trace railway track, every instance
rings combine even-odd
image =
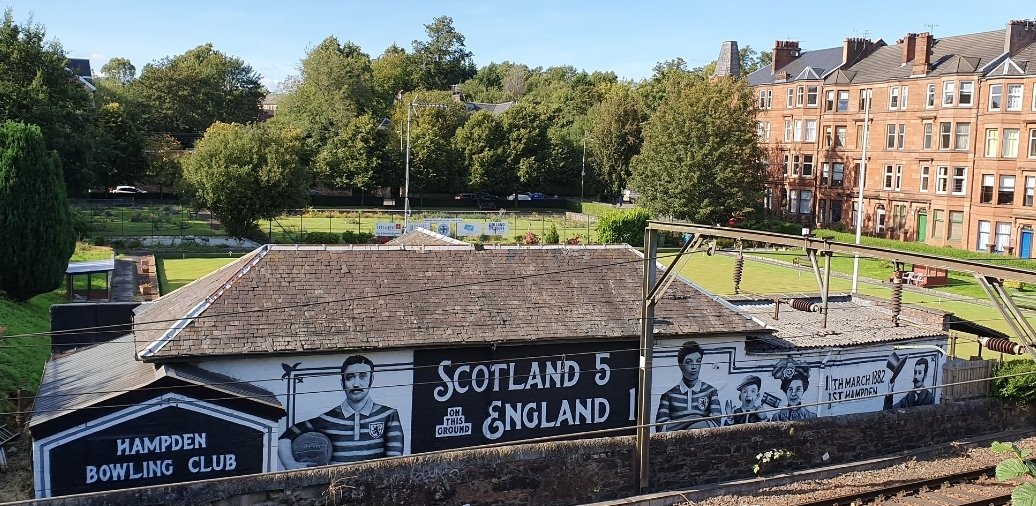
[[[880,505],[897,506],[901,505],[918,506],[997,506],[1010,504],[1013,485],[995,480],[995,466],[984,469],[929,479],[912,481],[874,490],[819,500],[800,503],[796,506],[847,506]]]

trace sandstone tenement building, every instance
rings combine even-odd
[[[746,76],[758,99],[758,132],[766,150],[771,177],[765,204],[769,210],[811,224],[852,228],[855,222],[857,181],[867,135],[863,227],[866,234],[905,240],[1031,257],[1036,210],[1036,20],[1011,21],[1001,30],[940,38],[930,33],[909,33],[895,44],[848,37],[842,47],[805,51],[795,41],[775,41],[772,64]],[[869,116],[869,129],[865,129],[865,116]]]

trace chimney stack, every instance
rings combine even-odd
[[[713,76],[713,78],[730,77],[735,80],[741,78],[741,66],[739,49],[736,41],[727,41],[722,43],[720,54],[718,58]]]
[[[917,33],[907,33],[905,37],[897,42],[902,45],[902,63],[905,64],[909,63],[914,60],[917,44]]]
[[[874,50],[879,44],[865,38],[845,38],[843,45],[843,52],[842,61],[843,65],[851,65]]]
[[[1036,21],[1032,20],[1011,20],[1007,25],[1005,35],[1004,52],[1008,53],[1013,56],[1026,47],[1036,41]]]
[[[923,76],[928,74],[931,70],[931,56],[934,39],[929,32],[917,34],[911,76]]]
[[[776,74],[778,70],[790,63],[801,54],[798,41],[781,41],[779,40],[775,42],[772,57],[772,66],[771,73]]]

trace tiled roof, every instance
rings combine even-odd
[[[638,337],[643,257],[629,246],[596,246],[488,247],[480,251],[470,246],[426,246],[415,250],[397,246],[305,247],[271,246],[250,255],[153,303],[151,308],[137,316],[136,334],[142,356],[148,360],[168,360],[182,357],[389,348],[607,338]],[[657,336],[734,335],[761,331],[761,326],[685,282],[676,282],[656,309]],[[146,324],[150,321],[182,318],[194,314],[179,331],[169,323]]]
[[[809,51],[803,51],[800,56],[778,70],[777,74],[782,76],[786,72],[790,76],[786,82],[792,82],[796,80],[814,80],[818,78],[805,71],[808,67],[820,78],[833,71],[842,64],[843,48],[838,47]],[[764,84],[772,84],[776,82],[774,73],[770,72],[772,67],[764,66],[749,74],[748,79],[749,85],[754,86]]]
[[[829,310],[826,329],[822,324],[822,314],[794,309],[789,303],[782,302],[777,318],[773,318],[776,303],[773,298],[743,297],[727,297],[728,301],[744,313],[750,315],[768,328],[777,330],[773,335],[762,335],[755,339],[756,345],[776,349],[840,347],[899,341],[947,335],[947,330],[939,323],[947,313],[935,310],[904,305],[901,311],[898,326],[892,325],[892,311],[886,304],[872,299],[842,295],[831,295],[829,299]],[[776,297],[784,300],[800,298],[819,304],[821,300],[816,294],[784,294]]]
[[[994,31],[938,38],[934,38],[931,57],[932,71],[927,75],[935,76],[959,73],[973,73],[998,58],[1004,51],[1004,42],[1005,30]],[[879,82],[911,77],[912,64],[902,64],[903,50],[902,43],[881,47],[870,55],[848,68],[856,72],[853,83]]]
[[[471,111],[479,111],[484,110],[489,112],[494,116],[499,116],[515,105],[515,101],[508,101],[510,102],[496,103],[497,104],[489,103],[465,102],[466,108]]]
[[[387,242],[386,245],[436,246],[449,245],[467,245],[470,244],[426,229],[421,227],[417,227],[411,232],[406,233]]]

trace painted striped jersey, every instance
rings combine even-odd
[[[300,422],[288,428],[281,437],[292,441],[301,434],[314,431],[322,433],[330,439],[333,446],[331,463],[347,463],[382,457],[402,455],[404,435],[397,410],[375,403],[368,397],[364,406],[358,411],[352,410],[348,405],[338,406],[314,418]]]
[[[703,417],[717,417],[722,414],[717,390],[707,383],[699,381],[695,388],[690,388],[682,381],[661,396],[656,416],[656,422],[663,424],[655,426],[657,431],[670,431],[694,428],[716,427],[720,425],[720,418],[715,418],[704,421],[697,421]]]

